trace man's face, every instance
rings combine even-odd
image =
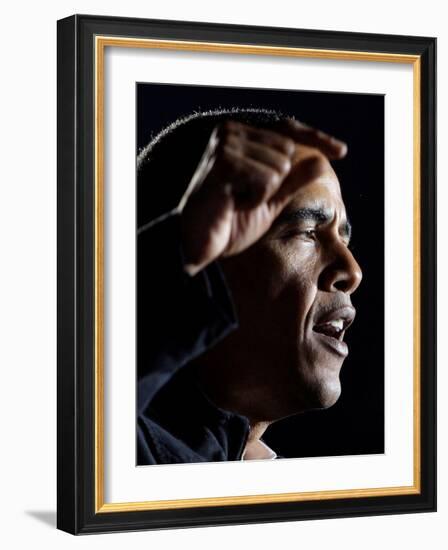
[[[223,261],[222,265],[236,305],[240,327],[217,347],[217,352],[226,358],[229,380],[235,386],[233,400],[244,404],[242,412],[260,420],[279,418],[313,408],[324,408],[333,405],[340,395],[339,373],[348,350],[343,338],[345,330],[355,316],[350,296],[358,286],[363,275],[349,248],[350,229],[337,177],[328,161],[323,159],[322,166],[314,180],[300,189],[264,237],[243,253]],[[306,152],[306,148],[297,148],[297,159]]]

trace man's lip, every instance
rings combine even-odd
[[[345,358],[349,352],[347,344],[343,341],[346,329],[350,326],[354,319],[356,314],[356,309],[352,306],[348,305],[331,309],[326,311],[318,317],[317,321],[313,326],[313,332],[320,342],[331,351]],[[332,328],[328,326],[329,322],[338,320],[342,320],[343,324],[342,330],[338,333],[334,334]]]
[[[332,309],[326,312],[319,317],[314,324],[314,327],[319,325],[323,325],[330,322],[335,320],[342,319],[344,326],[343,330],[345,331],[352,323],[356,315],[356,311],[354,307],[349,305],[341,307]]]
[[[347,357],[349,352],[347,344],[342,340],[320,333],[315,332],[315,335],[323,344],[333,352],[339,355],[344,358]]]

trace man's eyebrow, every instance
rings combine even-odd
[[[300,208],[295,210],[282,213],[274,222],[274,226],[291,225],[300,221],[314,221],[320,224],[324,224],[330,222],[332,218],[332,214],[329,210],[321,208],[312,208],[306,207],[304,208]],[[339,228],[340,233],[349,241],[350,241],[352,233],[352,226],[349,220],[342,222]]]
[[[331,219],[331,214],[329,211],[322,208],[308,208],[300,208],[292,211],[288,211],[281,214],[275,221],[275,225],[285,225],[294,224],[295,222],[307,220],[315,221],[319,223],[328,223]]]

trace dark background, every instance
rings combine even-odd
[[[353,225],[352,250],[363,271],[363,282],[351,298],[357,310],[357,319],[345,337],[351,349],[341,371],[342,395],[334,406],[326,410],[310,412],[283,420],[270,427],[263,439],[281,455],[287,457],[302,457],[383,453],[384,449],[384,97],[380,95],[319,92],[139,83],[137,87],[137,150],[141,149],[164,127],[179,117],[187,115],[196,110],[237,107],[253,107],[279,110],[346,141],[350,147],[346,158],[333,164],[340,181],[348,215]]]

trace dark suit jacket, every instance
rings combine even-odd
[[[213,263],[192,278],[184,272],[178,214],[172,213],[141,228],[138,234],[137,301],[137,340],[138,360],[137,465],[151,464],[241,460],[250,426],[247,418],[216,407],[197,386],[191,361],[238,326],[233,303],[218,263]]]

